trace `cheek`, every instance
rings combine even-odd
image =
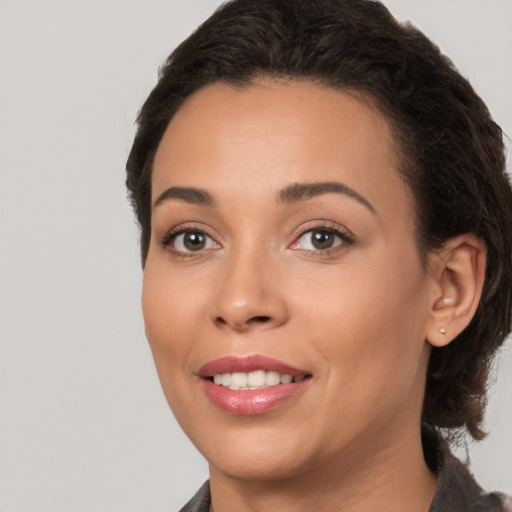
[[[394,394],[404,393],[422,379],[421,363],[424,346],[424,328],[427,316],[425,280],[421,264],[416,258],[404,258],[402,254],[377,258],[372,261],[368,259],[359,265],[355,260],[349,265],[335,269],[327,278],[308,283],[308,292],[297,290],[294,294],[301,302],[299,308],[302,312],[302,329],[309,330],[313,350],[324,360],[330,362],[326,367],[328,386],[353,398],[354,402],[364,403],[360,396],[367,396],[369,403],[381,399],[378,387]]]
[[[149,256],[144,274],[142,297],[142,307],[146,334],[160,377],[176,377],[179,373],[171,371],[176,368],[185,369],[187,356],[198,338],[202,325],[197,318],[204,318],[205,308],[201,302],[206,294],[197,293],[198,289],[204,289],[204,285],[201,280],[185,281],[182,275],[171,271],[165,263],[153,262]]]
[[[201,331],[205,324],[197,319],[204,318],[205,309],[201,302],[205,295],[197,292],[205,288],[201,280],[184,281],[183,276],[170,272],[168,266],[159,261],[154,262],[148,257],[144,274],[142,297],[142,305],[146,334],[152,353],[155,365],[164,395],[172,411],[184,430],[188,433],[191,428],[187,421],[194,421],[190,417],[190,411],[199,409],[200,405],[196,403],[198,398],[193,392],[190,380],[193,370],[190,365],[191,355],[196,348],[197,340],[201,338]]]

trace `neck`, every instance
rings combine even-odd
[[[254,481],[240,480],[224,474],[215,468],[210,467],[210,481],[213,512],[226,512],[232,510],[243,512],[259,512],[277,509],[281,512],[309,512],[313,510],[342,510],[346,512],[358,512],[368,510],[378,510],[382,512],[405,510],[413,512],[427,512],[435,492],[436,478],[429,470],[424,460],[420,437],[418,434],[414,440],[401,436],[392,444],[387,443],[384,449],[378,450],[373,442],[367,445],[372,448],[348,450],[341,457],[338,453],[331,462],[323,460],[322,466],[312,466],[307,472],[272,481]]]

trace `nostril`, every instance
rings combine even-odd
[[[219,327],[223,327],[230,326],[237,330],[246,330],[255,327],[262,326],[266,326],[271,324],[273,320],[273,316],[261,315],[254,315],[247,318],[235,318],[219,316],[215,317],[215,324]]]
[[[267,323],[272,320],[271,319],[269,316],[255,316],[251,318],[250,318],[248,322],[251,323]]]

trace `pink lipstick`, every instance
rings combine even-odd
[[[311,378],[311,373],[294,367],[272,358],[258,355],[244,357],[237,357],[229,356],[209,362],[202,366],[198,373],[205,393],[212,402],[222,409],[233,414],[250,415],[264,413],[277,407],[300,393],[309,385]]]

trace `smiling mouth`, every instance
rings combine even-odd
[[[259,390],[283,384],[301,383],[304,379],[312,378],[310,374],[292,376],[292,375],[275,371],[256,370],[246,373],[242,372],[226,373],[218,373],[206,378],[219,386],[232,390],[241,390],[245,391],[254,390]]]
[[[202,388],[207,397],[222,410],[235,415],[256,415],[263,414],[277,408],[305,392],[312,380],[313,375],[309,371],[295,367],[273,358],[256,354],[248,356],[227,356],[208,362],[199,369],[197,374],[202,384]]]

